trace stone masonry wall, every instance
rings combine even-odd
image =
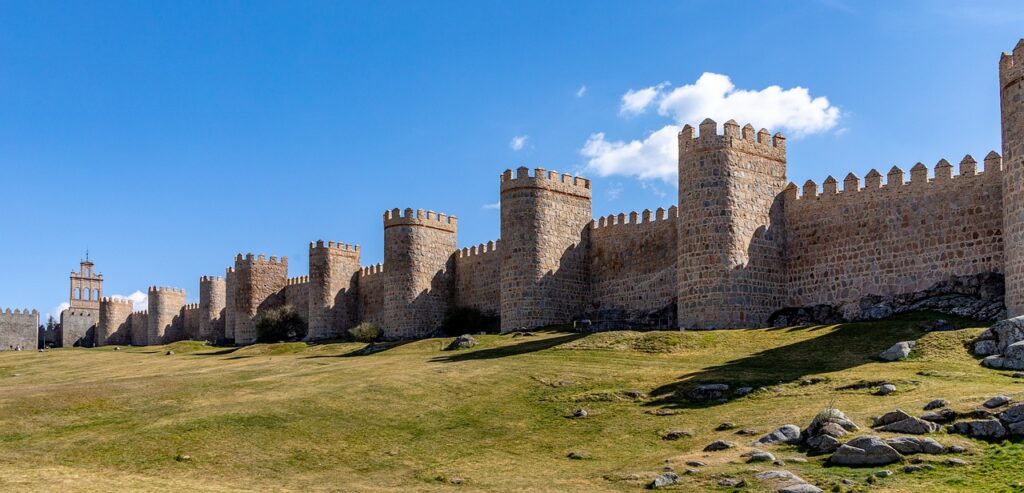
[[[696,139],[693,127],[686,125],[679,135],[679,175],[678,284],[678,322],[683,328],[763,327],[769,316],[784,303],[782,263],[783,239],[779,195],[785,187],[786,155],[785,138],[779,133],[773,137],[765,128],[757,132],[748,124],[742,128],[734,121],[727,121],[720,136],[715,122],[709,119],[701,123]]]
[[[148,336],[148,311],[144,310],[138,311],[132,313],[129,319],[130,331],[130,339],[128,343],[134,346],[143,346],[147,344]]]
[[[287,257],[283,257],[279,260],[273,256],[266,258],[261,254],[257,257],[250,253],[244,257],[240,254],[236,256],[235,267],[235,317],[234,338],[235,344],[250,344],[255,342],[257,337],[254,322],[254,318],[259,311],[284,305],[283,291],[287,284],[287,277],[288,268]]]
[[[590,238],[590,265],[591,281],[588,317],[600,329],[630,328],[674,328],[676,324],[677,285],[676,280],[677,246],[677,208],[673,206],[666,211],[660,207],[654,214],[648,209],[642,212],[603,217],[593,223]]]
[[[490,241],[475,247],[464,248],[455,254],[456,287],[455,292],[455,306],[473,308],[489,316],[499,316],[501,307],[500,274],[501,257],[498,251],[500,241]]]
[[[371,323],[379,327],[386,322],[385,301],[385,294],[387,277],[383,269],[383,264],[377,264],[361,268],[358,278],[358,321]]]
[[[223,277],[217,276],[202,276],[200,280],[200,293],[198,330],[195,336],[196,340],[203,340],[211,342],[216,342],[224,340],[225,313],[227,284]]]
[[[237,285],[234,267],[228,267],[225,271],[225,293],[224,322],[224,339],[227,341],[233,341],[237,307],[236,300]]]
[[[186,296],[185,289],[151,286],[148,290],[148,323],[145,341],[139,341],[143,345],[158,345],[177,340],[183,337],[183,320],[181,316],[181,310],[185,304]]]
[[[406,209],[403,214],[396,209],[384,214],[384,233],[385,237],[384,270],[386,275],[384,305],[384,315],[378,325],[385,339],[402,339],[428,337],[439,329],[451,300],[454,264],[451,255],[456,251],[457,233],[457,221],[455,217],[429,211]]]
[[[13,350],[26,350],[33,351],[38,348],[39,326],[39,313],[35,310],[13,310],[9,309],[0,310],[0,351]]]
[[[785,193],[785,213],[787,229],[787,306],[822,304],[839,306],[867,295],[890,295],[917,292],[955,276],[1002,271],[1003,257],[1002,174],[998,155],[991,153],[985,161],[985,172],[976,174],[976,161],[968,155],[961,161],[959,175],[953,177],[951,164],[943,159],[936,166],[934,180],[928,180],[928,169],[920,163],[912,168],[910,183],[905,183],[903,170],[893,167],[885,185],[881,184],[881,174],[874,170],[868,173],[863,190],[857,177],[851,173],[845,178],[843,192],[838,192],[838,182],[829,176],[820,195],[816,183],[809,181],[803,186],[803,195],[798,198],[796,186],[790,186]]]
[[[100,302],[99,309],[99,318],[94,341],[96,346],[123,344],[128,344],[131,339],[129,319],[132,313],[133,301],[126,299],[118,299],[103,297]]]
[[[99,310],[77,309],[65,309],[61,314],[61,325],[59,330],[58,345],[61,347],[91,347],[94,342],[94,336],[99,316]]]
[[[310,285],[308,276],[301,276],[294,278],[289,278],[286,286],[284,290],[284,303],[292,307],[301,318],[308,323],[309,319],[309,297]]]
[[[1003,155],[1005,171],[1003,184],[1005,256],[1005,284],[1007,312],[1010,317],[1024,315],[1024,39],[1020,39],[1012,54],[1003,54],[999,62]]]
[[[519,167],[514,177],[511,170],[506,170],[501,177],[500,191],[501,209],[501,328],[503,332],[546,325],[568,323],[585,311],[589,288],[588,225],[592,221],[591,184],[587,179],[537,168],[531,177],[527,168]]]
[[[356,276],[360,268],[360,249],[358,245],[350,245],[330,241],[325,244],[322,240],[310,244],[309,253],[309,267],[308,310],[309,330],[308,339],[312,340],[340,338],[344,336],[347,330],[358,323],[358,300],[356,288]]]

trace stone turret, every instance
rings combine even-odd
[[[183,322],[180,318],[181,309],[185,304],[186,296],[185,289],[153,286],[148,289],[148,314],[146,338],[142,345],[157,345],[171,342],[179,337]]]
[[[360,249],[358,245],[349,245],[330,241],[326,243],[321,240],[309,245],[309,325],[308,340],[339,338],[344,336],[346,331],[357,323],[358,317],[355,277],[360,268]]]
[[[226,303],[226,282],[222,276],[202,276],[200,280],[200,293],[198,329],[197,339],[213,342],[224,340],[225,311]]]
[[[457,249],[457,217],[431,211],[405,209],[404,213],[397,208],[384,214],[384,236],[385,240],[384,267],[386,277],[383,316],[376,320],[385,339],[399,339],[425,337],[431,335],[440,327],[451,298],[453,276],[452,255]]]
[[[553,324],[568,323],[585,311],[589,290],[588,225],[592,221],[591,184],[587,179],[537,168],[531,177],[528,168],[520,167],[514,173],[507,169],[501,177],[500,193],[501,203],[501,328],[504,332]]]
[[[1005,278],[1007,316],[1011,317],[1024,315],[1024,39],[1020,39],[1012,53],[1003,53],[999,63],[999,77],[1002,121],[1003,179]]]
[[[786,140],[780,133],[773,136],[764,128],[755,134],[752,125],[745,126],[741,134],[739,124],[730,120],[719,135],[715,121],[708,119],[700,124],[698,136],[692,126],[686,125],[679,134],[679,148],[678,289],[678,320],[682,328],[716,328],[764,326],[770,313],[782,306],[784,299],[782,263],[781,193],[786,186]],[[816,185],[810,182],[805,186],[805,193],[817,194]],[[836,184],[834,179],[826,185],[826,193],[835,193]]]
[[[240,253],[236,257],[233,277],[234,319],[234,344],[250,344],[256,342],[257,334],[255,329],[254,318],[259,311],[277,307],[283,304],[283,292],[288,280],[288,257],[278,258],[274,256],[267,258],[262,254],[255,256],[250,253],[243,257]],[[149,316],[153,317],[152,309]]]
[[[95,335],[95,346],[101,346],[109,344],[126,344],[130,342],[130,323],[129,319],[132,313],[133,303],[130,299],[104,297],[100,300],[99,309],[99,317]]]

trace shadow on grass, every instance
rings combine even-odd
[[[339,358],[367,356],[383,352],[415,342],[420,340],[404,340],[402,341],[380,342],[369,343],[364,347],[341,354],[322,354],[306,356],[304,358],[310,359],[323,358]]]
[[[506,345],[487,349],[473,350],[461,350],[431,359],[432,362],[454,362],[502,358],[546,350],[585,337],[585,334],[575,333],[569,333],[560,336],[536,340],[527,340],[518,344]]]
[[[821,326],[811,326],[765,329],[749,329],[750,337],[757,337],[758,332],[775,331],[815,333],[816,337],[769,349],[694,373],[683,376],[676,381],[653,389],[650,394],[654,399],[645,405],[675,408],[704,408],[720,404],[724,401],[692,401],[685,398],[685,392],[701,384],[720,383],[728,384],[730,388],[771,386],[798,381],[809,375],[839,371],[878,361],[877,355],[898,342],[917,339],[926,333],[919,328],[922,322],[934,320],[939,317],[931,313],[901,314],[888,320]],[[976,321],[943,316],[959,327],[978,326]]]

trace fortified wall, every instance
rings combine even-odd
[[[506,170],[496,181],[501,203],[501,238],[473,247],[458,249],[456,217],[424,210],[396,209],[383,213],[384,263],[361,267],[359,246],[318,240],[309,245],[309,276],[288,278],[288,259],[239,253],[223,277],[201,277],[199,304],[185,305],[184,289],[150,288],[149,311],[131,313],[129,303],[97,297],[103,277],[92,274],[91,262],[72,276],[72,306],[62,318],[66,344],[91,345],[95,326],[95,343],[158,344],[183,337],[246,344],[256,341],[254,318],[263,310],[290,304],[308,324],[310,340],[340,338],[361,321],[376,324],[386,339],[419,338],[437,334],[451,308],[469,308],[499,319],[504,332],[589,319],[599,329],[765,327],[774,313],[790,308],[825,304],[850,319],[860,317],[859,305],[864,298],[921,293],[943,282],[977,274],[1004,280],[1008,316],[1024,313],[1024,42],[999,60],[1003,156],[991,151],[980,164],[968,154],[955,167],[945,159],[932,166],[892,167],[884,176],[874,168],[861,177],[851,172],[840,182],[833,177],[799,186],[786,180],[786,137],[729,120],[721,126],[711,120],[683,127],[678,136],[679,193],[677,206],[592,218],[590,180],[541,168]]]
[[[35,310],[12,309],[0,310],[0,351],[17,350],[36,350],[39,345],[38,339],[39,335],[39,313]]]

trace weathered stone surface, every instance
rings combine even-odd
[[[777,490],[777,493],[822,493],[823,490],[813,485],[806,483],[802,483],[798,484],[787,485],[782,487]]]
[[[808,452],[812,455],[818,455],[831,453],[838,449],[843,444],[835,437],[825,434],[821,434],[807,439]]]
[[[931,438],[913,437],[897,437],[884,440],[887,444],[892,447],[902,454],[906,455],[919,454],[941,454],[945,452],[945,448],[938,442]]]
[[[722,440],[716,440],[705,447],[703,450],[707,452],[724,450],[733,448],[737,445],[733,442]]]
[[[663,433],[661,439],[671,441],[678,440],[684,438],[692,437],[693,435],[692,431],[683,429],[670,429]]]
[[[956,412],[950,409],[943,409],[937,412],[929,412],[924,414],[920,417],[921,419],[935,423],[948,423],[954,421],[957,417]]]
[[[948,429],[951,433],[957,433],[980,439],[999,439],[1003,438],[1007,435],[1007,431],[1000,421],[993,419],[988,419],[984,420],[977,420],[957,422],[949,426]]]
[[[935,423],[911,416],[910,418],[888,424],[877,428],[880,431],[899,433],[920,434],[933,433],[939,429],[939,425]]]
[[[980,356],[986,356],[995,355],[999,352],[997,340],[980,340],[974,343],[973,354]]]
[[[768,452],[761,451],[757,451],[749,455],[747,462],[749,463],[766,462],[773,462],[776,460],[774,455]]]
[[[989,354],[1004,354],[1010,345],[1019,342],[1024,341],[1024,316],[1020,316],[999,321],[992,326],[977,339],[980,340],[992,340],[996,342],[995,351]]]
[[[989,399],[982,405],[987,408],[992,409],[1003,406],[1011,401],[1010,397],[1003,395],[998,395]]]
[[[448,350],[455,350],[472,348],[478,344],[477,340],[468,334],[464,334],[455,338],[445,349]]]
[[[878,437],[868,435],[855,438],[839,447],[830,458],[829,462],[835,464],[855,467],[860,466],[883,465],[899,461],[902,457],[897,451]]]
[[[755,442],[756,445],[769,445],[781,443],[790,444],[800,443],[801,437],[801,431],[799,427],[791,424],[787,424],[773,431],[762,437]]]
[[[686,397],[691,400],[699,401],[716,400],[722,399],[726,397],[730,387],[726,384],[702,384],[690,390],[686,393]]]
[[[672,472],[666,472],[657,476],[654,480],[650,485],[652,489],[656,489],[665,487],[677,484],[679,481],[679,477],[676,473]]]
[[[1024,421],[1024,404],[1015,404],[998,415],[999,419],[1005,423],[1015,423]]]
[[[895,385],[886,383],[880,386],[876,394],[884,396],[892,393],[897,390]]]
[[[879,354],[879,358],[885,361],[889,361],[890,362],[899,360],[908,357],[912,350],[916,345],[916,341],[903,341],[895,344],[888,349]]]
[[[1016,436],[1024,436],[1024,421],[1017,421],[1019,422],[1010,423],[1007,427],[1009,434]]]
[[[944,399],[935,399],[926,404],[923,409],[926,410],[931,410],[943,408],[948,406],[949,402]]]
[[[885,426],[897,422],[913,418],[913,416],[901,410],[898,409],[879,416],[872,418],[873,423],[873,427]]]

